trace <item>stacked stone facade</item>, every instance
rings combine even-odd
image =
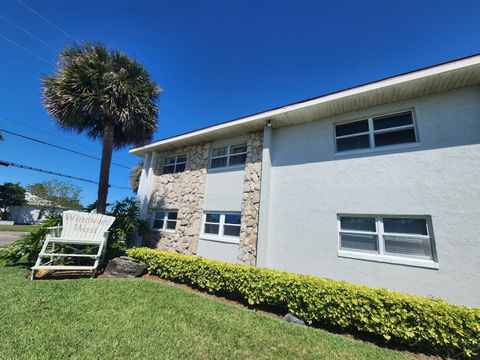
[[[263,143],[263,131],[249,133],[247,137],[247,157],[245,165],[244,184],[242,202],[241,208],[242,218],[238,256],[238,260],[243,263],[250,265],[255,265],[256,259],[256,255],[258,227],[260,200],[262,159]]]
[[[147,220],[150,224],[156,210],[178,210],[177,216],[178,222],[175,232],[164,232],[150,231],[144,238],[146,245],[153,246],[163,250],[173,251],[190,255],[196,255],[203,212],[203,206],[209,149],[209,143],[204,143],[181,148],[158,154],[155,169],[155,176]],[[162,168],[166,157],[187,154],[187,164],[184,172],[172,174],[162,174]]]
[[[156,154],[157,158],[154,168],[154,177],[147,219],[150,225],[157,210],[176,210],[178,222],[175,232],[161,231],[150,231],[144,235],[144,245],[164,250],[177,252],[189,255],[196,255],[201,231],[206,180],[210,147],[210,143],[203,143]],[[244,172],[243,193],[241,207],[241,226],[238,250],[238,262],[255,266],[258,229],[263,143],[263,131],[248,133],[246,137],[247,147],[247,155]],[[187,164],[184,172],[171,174],[161,174],[165,157],[187,154]]]

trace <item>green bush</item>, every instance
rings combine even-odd
[[[105,256],[105,262],[112,258],[125,254],[127,247],[131,244],[136,233],[141,233],[145,230],[146,226],[144,221],[139,219],[139,209],[137,200],[132,197],[126,197],[121,201],[117,201],[112,205],[108,215],[114,216],[115,220],[111,228]]]
[[[319,323],[346,331],[365,333],[382,338],[388,343],[457,358],[472,358],[480,355],[480,309],[469,308],[448,304],[440,300],[434,300],[382,289],[378,289],[322,278],[236,264],[231,264],[168,252],[143,248],[134,248],[127,251],[128,255],[147,264],[149,272],[166,279],[188,284],[213,293],[222,293],[240,297],[252,305],[263,305],[276,307],[292,312],[310,324]]]
[[[21,260],[30,263],[35,262],[42,247],[45,238],[48,232],[48,228],[56,226],[61,223],[61,215],[52,215],[45,220],[39,227],[39,228],[31,232],[21,236],[20,238],[5,248],[0,249],[0,259],[11,263],[15,263]]]

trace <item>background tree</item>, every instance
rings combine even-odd
[[[157,102],[161,89],[152,79],[143,66],[120,51],[110,50],[104,45],[97,43],[83,43],[82,45],[67,47],[61,52],[59,65],[54,75],[42,77],[43,101],[46,109],[62,129],[84,134],[93,139],[101,139],[103,143],[98,192],[97,212],[105,214],[109,183],[109,173],[113,148],[120,149],[128,145],[140,145],[151,139],[157,128],[157,119],[158,111]]]
[[[131,189],[132,187],[133,192],[137,193],[140,181],[142,170],[144,166],[144,161],[142,160],[130,170],[130,178],[129,178]]]
[[[7,220],[10,212],[11,207],[16,206],[22,205],[25,201],[25,188],[21,187],[19,183],[13,183],[7,182],[0,186],[0,200],[1,220]]]
[[[34,195],[40,198],[39,206],[49,212],[49,214],[54,214],[66,210],[82,210],[83,207],[80,201],[81,188],[72,184],[73,183],[56,180],[51,180],[28,185],[27,190]]]

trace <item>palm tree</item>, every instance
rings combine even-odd
[[[98,190],[97,213],[105,213],[109,182],[109,173],[113,149],[120,149],[128,145],[141,145],[151,139],[157,128],[157,118],[158,112],[157,101],[162,89],[152,80],[149,74],[141,64],[119,51],[109,49],[103,44],[86,42],[80,45],[68,46],[60,53],[59,64],[55,74],[42,77],[43,101],[46,109],[62,129],[84,134],[93,139],[101,139],[103,143]]]
[[[138,189],[140,181],[141,174],[144,166],[144,161],[142,160],[130,170],[130,176],[129,181],[130,179],[130,185],[134,193],[138,192]]]

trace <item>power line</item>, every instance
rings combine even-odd
[[[0,160],[0,166],[7,166],[5,167],[11,166],[24,169],[35,171],[48,174],[67,178],[71,179],[90,183],[99,185],[98,184],[98,182],[93,180],[83,178],[69,175],[55,172],[39,168],[29,166],[16,163],[2,160]],[[123,186],[113,185],[109,184],[109,187],[117,188],[122,189],[126,189],[130,190],[130,188]]]
[[[102,161],[101,160],[101,158],[69,149],[61,146],[50,143],[37,139],[27,136],[19,134],[18,133],[3,129],[0,128],[0,131],[19,137],[27,139],[36,142],[49,146],[80,155],[86,157],[98,160]],[[123,168],[130,169],[130,167],[126,166],[116,163],[113,162],[110,164],[118,166]]]
[[[80,42],[76,38],[71,35],[66,31],[59,26],[54,23],[26,4],[20,0],[17,0],[17,2],[28,10],[42,19],[71,39],[77,42]]]
[[[13,45],[30,54],[40,60],[50,65],[54,66],[54,64],[48,60],[39,55],[32,51],[28,49],[16,42],[8,38],[1,34],[0,33],[0,38],[2,38],[6,41]]]
[[[56,134],[34,127],[30,125],[14,119],[0,115],[0,119],[3,119],[19,125],[28,129],[37,131],[37,132],[45,134],[77,145],[82,147],[91,151],[97,151],[97,150],[93,148],[80,143]]]
[[[17,24],[11,20],[0,14],[0,18],[7,22],[32,38],[36,40],[55,52],[58,52],[58,49],[57,49],[45,41],[35,35],[21,26]]]
[[[91,151],[96,151],[98,150],[91,147],[61,136],[57,134],[54,134],[45,130],[39,129],[30,125],[14,119],[4,116],[0,115],[0,119],[3,119],[19,125],[26,128],[57,138],[61,139],[70,143],[72,143]],[[114,154],[112,156],[124,162],[127,162],[131,164],[130,166],[138,164],[131,160],[126,159]],[[34,103],[28,100],[15,95],[4,90],[0,89],[0,91],[4,92],[8,94],[19,98],[25,101],[32,103]]]
[[[0,89],[0,92],[2,92],[16,98],[31,104],[34,105],[38,105],[38,103],[36,103],[30,100],[20,96],[16,94],[4,89]]]
[[[49,174],[68,178],[80,181],[87,182],[94,184],[98,184],[98,182],[91,180],[74,176],[63,174],[42,169],[28,166],[11,162],[0,160],[0,165],[7,166],[11,166],[29,170],[31,170]]]

